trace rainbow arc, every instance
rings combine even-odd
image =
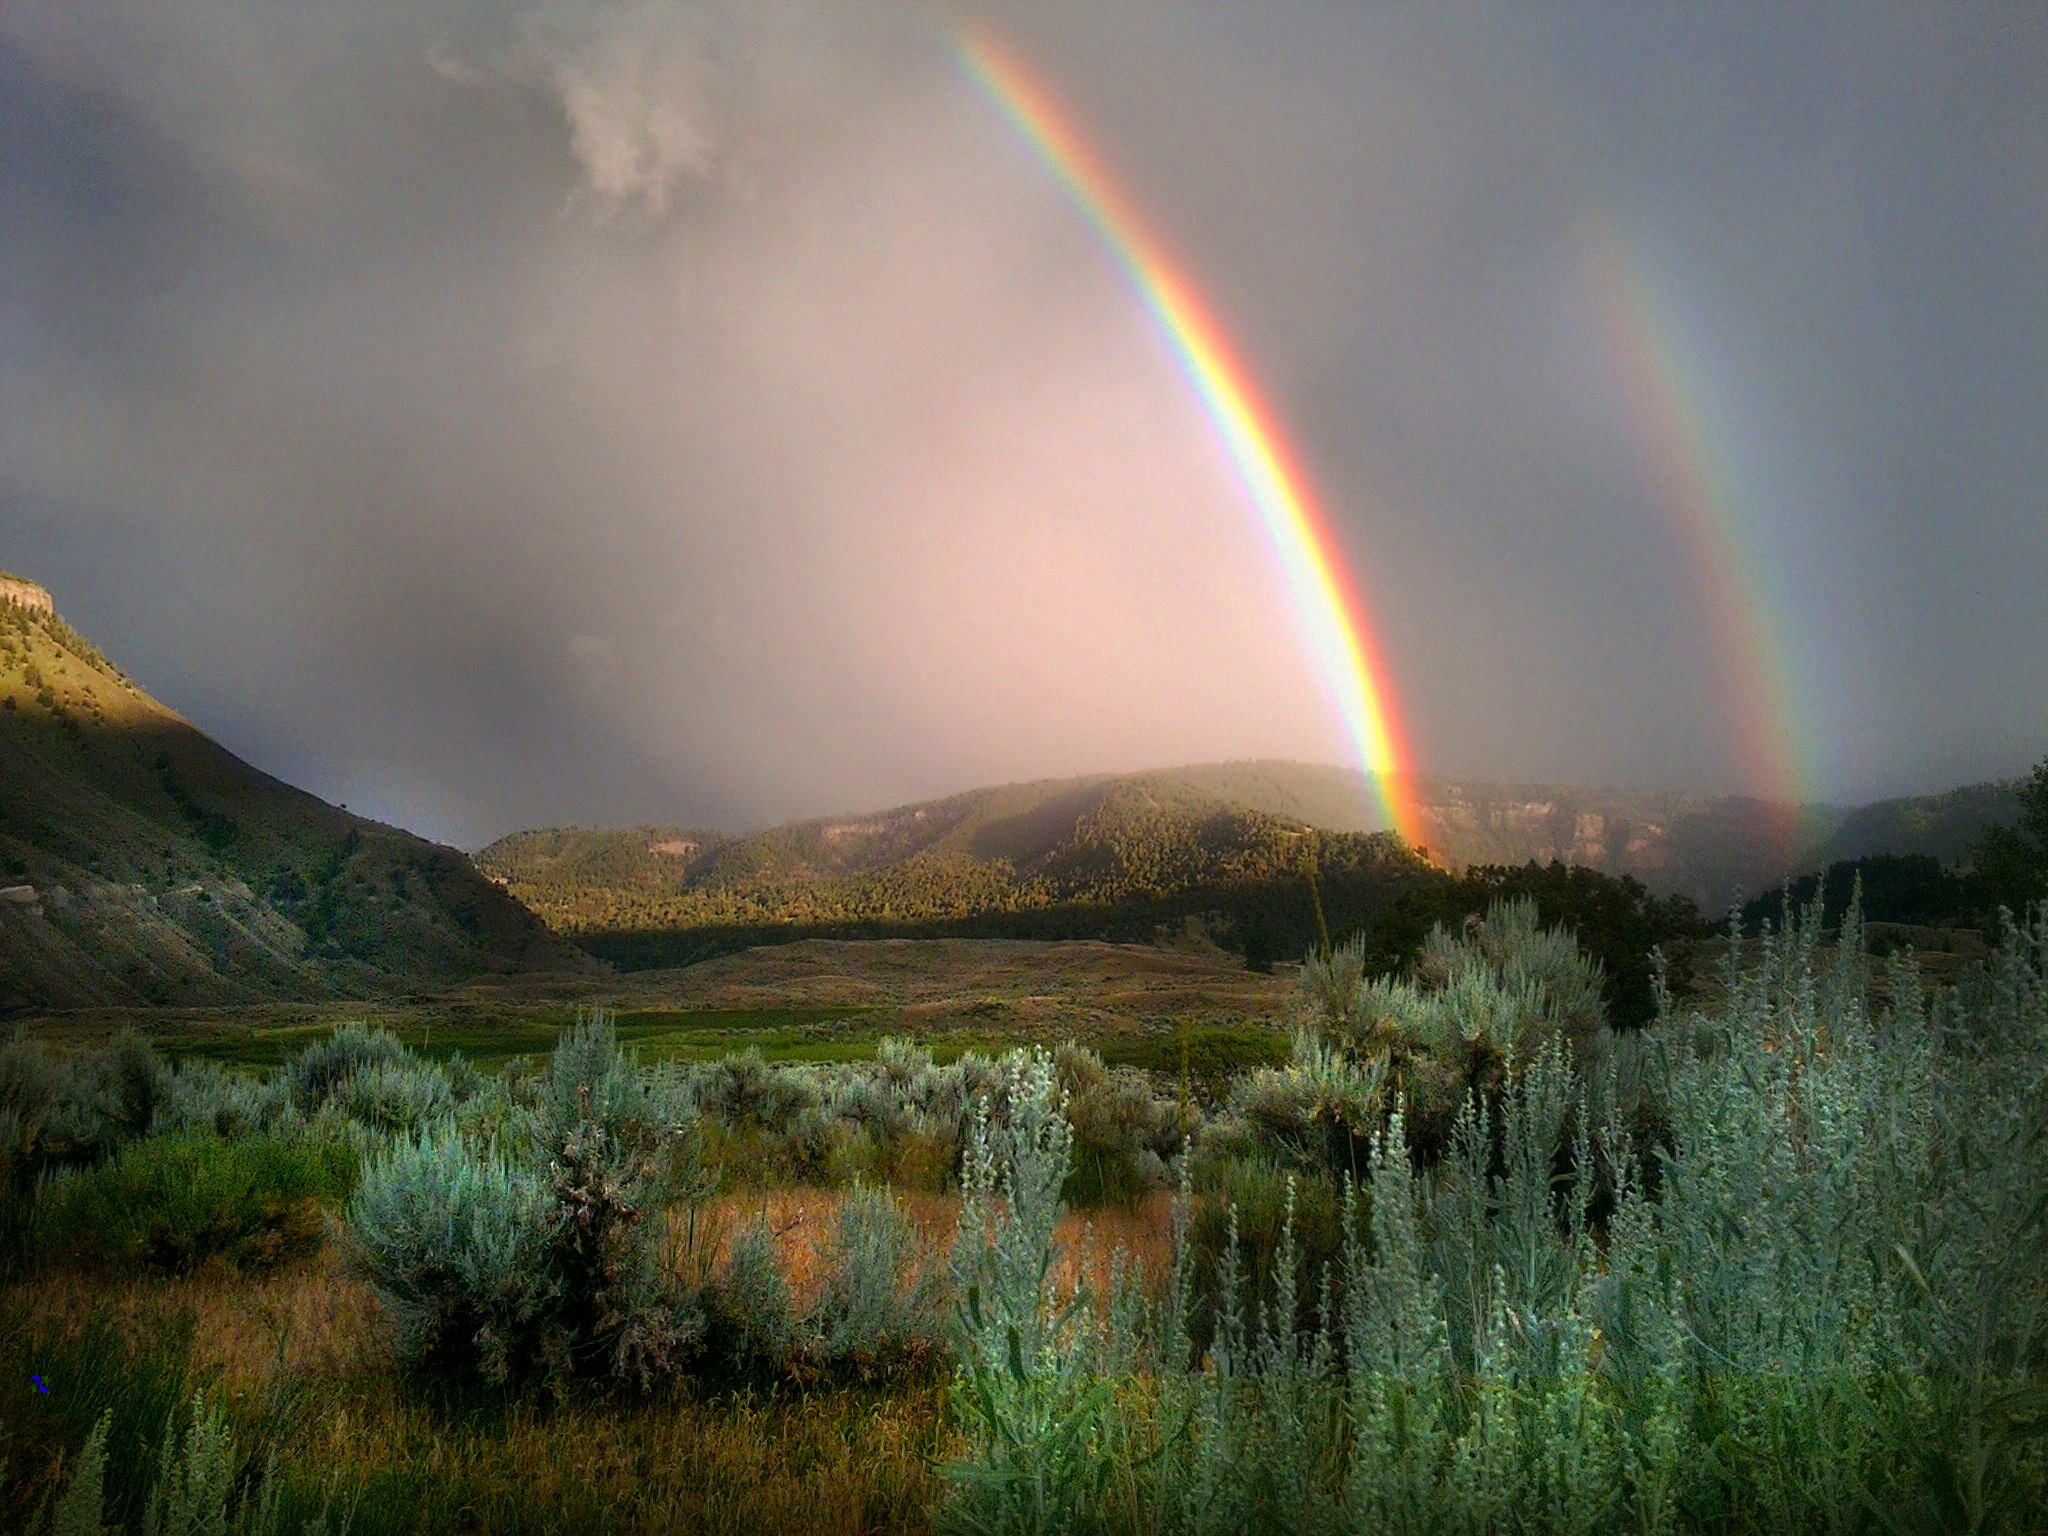
[[[1412,846],[1422,843],[1408,750],[1394,710],[1385,662],[1327,514],[1252,374],[1199,290],[1123,192],[1070,113],[1021,61],[984,33],[961,33],[956,42],[970,79],[1064,189],[1156,323],[1228,454],[1278,558],[1320,673],[1334,697],[1359,763],[1379,796],[1388,821]]]
[[[1784,662],[1788,655],[1768,577],[1735,489],[1737,478],[1724,460],[1695,370],[1688,367],[1681,327],[1653,284],[1645,264],[1611,226],[1594,245],[1594,269],[1612,350],[1620,367],[1643,453],[1658,499],[1682,545],[1698,609],[1710,625],[1734,740],[1745,777],[1762,796],[1786,808],[1778,834],[1790,848],[1796,808],[1813,798],[1814,775],[1801,750],[1792,682]]]

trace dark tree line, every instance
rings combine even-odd
[[[1523,897],[1533,900],[1543,925],[1571,928],[1585,952],[1601,963],[1604,974],[1603,992],[1609,1019],[1616,1027],[1638,1027],[1655,1017],[1652,951],[1662,951],[1677,985],[1687,980],[1689,946],[1710,931],[1693,901],[1685,896],[1658,897],[1633,877],[1613,877],[1588,868],[1532,862],[1518,866],[1481,866],[1408,891],[1373,920],[1342,931],[1363,937],[1369,971],[1380,976],[1401,973],[1416,959],[1428,930],[1440,923],[1453,928],[1482,915],[1495,900]]]
[[[1853,894],[1860,890],[1861,911],[1868,921],[1920,926],[1996,929],[2000,908],[2017,914],[2048,898],[2048,760],[2042,761],[2018,790],[2018,819],[2011,825],[1992,826],[1974,845],[1964,863],[1952,867],[1931,856],[1882,854],[1832,863],[1824,872],[1805,874],[1784,888],[1746,903],[1739,917],[1746,932],[1759,932],[1765,923],[1781,924],[1787,902],[1802,910],[1821,895],[1824,924],[1839,924]]]

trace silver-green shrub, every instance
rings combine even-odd
[[[147,1504],[142,1528],[146,1536],[281,1536],[284,1526],[274,1457],[238,1476],[238,1457],[234,1434],[221,1410],[196,1393],[188,1408],[182,1429],[175,1419],[164,1428],[156,1482]],[[337,1521],[330,1503],[300,1526],[300,1536],[347,1536],[351,1521],[345,1512]],[[97,1525],[80,1525],[79,1530],[96,1531]],[[85,1519],[83,1500],[77,1518]]]
[[[552,1222],[549,1263],[558,1301],[551,1343],[560,1342],[548,1361],[555,1375],[597,1375],[631,1381],[643,1389],[680,1369],[697,1343],[702,1319],[695,1300],[663,1266],[660,1232],[664,1203],[649,1197],[660,1187],[657,1163],[620,1160],[604,1127],[588,1124],[572,1135],[550,1167],[556,1220]]]
[[[985,1098],[997,1122],[1008,1114],[1004,1077],[994,1061],[971,1052],[944,1066],[914,1042],[892,1037],[880,1042],[874,1060],[821,1066],[771,1066],[754,1050],[734,1054],[696,1069],[690,1094],[711,1132],[720,1163],[738,1176],[847,1184],[876,1181],[917,1188],[951,1188],[972,1128],[974,1106]],[[1068,1091],[1075,1144],[1073,1199],[1089,1204],[1130,1199],[1171,1182],[1171,1166],[1199,1124],[1200,1114],[1186,1102],[1156,1090],[1142,1072],[1108,1069],[1089,1049],[1066,1043],[1055,1057],[1055,1074]]]
[[[377,1062],[352,1072],[336,1090],[330,1101],[345,1117],[375,1131],[390,1134],[416,1131],[446,1118],[454,1107],[454,1095],[448,1075],[433,1064],[403,1060]]]
[[[399,1140],[367,1165],[345,1218],[354,1262],[377,1296],[391,1330],[395,1355],[408,1366],[450,1363],[501,1384],[536,1368],[557,1350],[550,1325],[560,1297],[546,1258],[556,1212],[542,1172],[497,1146],[475,1147],[444,1127]]]
[[[1055,1051],[1055,1074],[1066,1096],[1066,1112],[1072,1134],[1072,1164],[1067,1193],[1078,1205],[1125,1203],[1171,1183],[1171,1168],[1201,1124],[1201,1112],[1186,1100],[1158,1091],[1143,1073],[1129,1069],[1109,1070],[1092,1050],[1069,1043]]]
[[[887,1190],[856,1185],[839,1204],[832,1232],[821,1254],[825,1274],[819,1297],[803,1323],[805,1362],[822,1370],[870,1379],[923,1372],[939,1359],[943,1345],[938,1267],[926,1263],[910,1220]]]
[[[100,1415],[80,1452],[75,1468],[51,1512],[47,1536],[101,1536],[104,1531],[106,1442],[113,1415],[110,1408]]]
[[[1173,1279],[1156,1304],[1114,1295],[1103,1310],[1079,1312],[1047,1283],[1059,1187],[1046,1165],[1066,1145],[1049,1073],[1018,1085],[1011,1141],[983,1122],[963,1192],[958,1419],[969,1444],[938,1522],[964,1530],[1617,1532],[1658,1531],[2039,1531],[2048,1486],[2048,912],[2011,927],[1984,975],[1929,1002],[1910,960],[1896,959],[1874,993],[1853,914],[1838,935],[1823,935],[1816,907],[1734,957],[1709,1008],[1664,1011],[1628,1067],[1654,1115],[1618,1113],[1613,1055],[1582,1052],[1571,1028],[1541,1026],[1504,1054],[1497,1080],[1467,1092],[1438,1150],[1419,1158],[1397,1094],[1345,1196],[1341,1260],[1320,1284],[1301,1284],[1293,1221],[1285,1222],[1270,1282],[1251,1284],[1229,1211],[1218,1300],[1206,1335],[1195,1329],[1188,1217],[1177,1219]]]
[[[780,1130],[820,1101],[820,1093],[807,1073],[772,1068],[755,1048],[730,1054],[699,1069],[691,1084],[691,1097],[702,1112],[731,1127],[755,1127]]]
[[[763,1213],[743,1227],[731,1242],[724,1260],[701,1297],[706,1341],[714,1367],[740,1377],[771,1377],[785,1370],[796,1348],[797,1332],[788,1277],[767,1218]]]
[[[283,1078],[292,1102],[301,1113],[310,1114],[340,1092],[351,1077],[377,1067],[402,1068],[412,1061],[410,1053],[394,1033],[351,1020],[289,1059],[283,1070]]]
[[[357,1263],[388,1308],[399,1358],[411,1365],[446,1364],[494,1383],[591,1377],[646,1386],[683,1368],[700,1340],[701,1316],[694,1297],[663,1263],[667,1207],[704,1193],[687,1082],[675,1071],[644,1072],[619,1045],[610,1019],[596,1015],[564,1034],[531,1106],[513,1103],[488,1140],[466,1140],[455,1121],[444,1121],[372,1160],[347,1216]],[[375,1066],[354,1075],[356,1081],[378,1082]]]
[[[273,1491],[262,1484],[231,1510],[230,1500],[234,1478],[233,1436],[219,1410],[195,1395],[183,1433],[169,1425],[162,1444],[159,1478],[146,1509],[144,1529],[148,1536],[266,1536],[276,1528]]]
[[[1238,1089],[1234,1107],[1258,1132],[1311,1170],[1356,1175],[1368,1145],[1400,1098],[1411,1143],[1434,1154],[1447,1146],[1456,1119],[1473,1093],[1490,1102],[1510,1072],[1555,1042],[1582,1071],[1600,1062],[1607,1043],[1600,964],[1583,954],[1569,930],[1541,928],[1534,901],[1520,898],[1494,902],[1485,915],[1455,931],[1439,924],[1428,934],[1411,978],[1368,977],[1363,937],[1305,962],[1300,973],[1294,1058],[1286,1068],[1253,1073]]]
[[[953,1488],[935,1514],[934,1527],[945,1532],[1086,1532],[1109,1528],[1112,1486],[1124,1446],[1101,1332],[1084,1293],[1062,1293],[1053,1278],[1054,1238],[1069,1169],[1071,1138],[1048,1054],[1013,1055],[1003,1074],[1007,1116],[997,1121],[988,1097],[978,1107],[962,1177],[962,1206],[951,1264],[957,1303],[953,1329],[958,1363],[952,1397],[956,1417],[970,1438],[970,1454],[944,1469]]]
[[[207,1129],[222,1137],[239,1137],[276,1125],[291,1108],[290,1091],[282,1073],[266,1080],[200,1058],[177,1062],[168,1077],[164,1099],[158,1109],[151,1129],[158,1134]]]

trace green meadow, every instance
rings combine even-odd
[[[630,1010],[611,1015],[620,1041],[647,1062],[708,1062],[739,1051],[753,1051],[772,1064],[847,1063],[870,1060],[891,1030],[880,1009],[791,1007]],[[1011,1030],[963,1025],[929,1033],[920,1041],[936,1061],[952,1062],[968,1051],[993,1052],[1066,1039],[1095,1050],[1105,1064],[1213,1085],[1244,1071],[1283,1062],[1287,1054],[1287,1034],[1271,1024],[1204,1023],[1071,1031],[1055,1038],[1036,1038]],[[481,1071],[498,1072],[515,1062],[537,1067],[580,1016],[572,1010],[461,1022],[376,1015],[376,1022],[421,1059],[444,1063],[458,1055]],[[169,1029],[151,1035],[151,1044],[170,1060],[201,1060],[252,1071],[271,1071],[335,1032],[338,1023],[322,1022],[230,1023]]]

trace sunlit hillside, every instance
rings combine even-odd
[[[146,694],[52,610],[0,600],[0,1011],[100,1004],[186,1004],[412,991],[479,973],[589,968],[454,851],[340,810],[252,768]]]

